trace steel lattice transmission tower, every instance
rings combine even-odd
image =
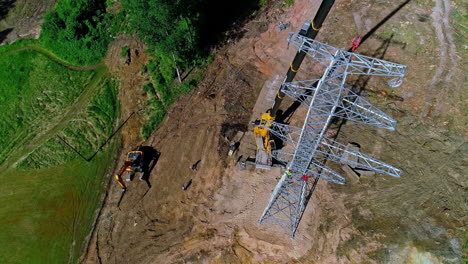
[[[291,32],[288,41],[300,50],[306,53],[308,57],[327,67],[321,79],[283,83],[281,91],[293,99],[297,100],[308,108],[307,115],[301,128],[283,124],[272,121],[270,126],[265,126],[271,133],[287,143],[285,148],[273,152],[273,158],[285,165],[287,171],[291,170],[293,174],[284,173],[272,193],[269,201],[258,223],[269,222],[279,224],[288,230],[293,239],[305,208],[306,200],[311,191],[308,181],[303,179],[303,175],[312,176],[340,184],[345,182],[344,178],[325,165],[326,160],[361,168],[392,176],[399,177],[401,172],[399,169],[344,145],[325,137],[324,134],[332,118],[338,117],[391,130],[395,129],[396,121],[368,102],[364,99],[345,87],[346,75],[371,75],[396,77],[389,83],[395,87],[401,84],[401,79],[405,74],[406,66],[345,51]]]

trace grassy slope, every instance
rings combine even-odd
[[[62,165],[45,169],[25,171],[11,170],[0,175],[3,183],[0,187],[0,198],[3,202],[0,212],[0,224],[1,228],[0,237],[0,263],[66,263],[72,253],[71,259],[76,260],[84,246],[85,238],[92,226],[96,210],[99,206],[101,195],[104,190],[105,175],[113,159],[117,144],[113,144],[104,153],[100,153],[95,160],[89,163],[79,160]]]
[[[0,72],[0,113],[0,145],[2,149],[0,153],[0,161],[1,163],[15,146],[23,143],[25,138],[30,137],[39,132],[51,121],[60,116],[63,112],[81,93],[94,74],[94,71],[72,71],[50,60],[45,56],[33,50],[22,50],[1,57],[0,64],[0,69],[5,69]]]
[[[118,110],[115,105],[116,93],[114,84],[108,80],[108,76],[104,67],[82,68],[63,63],[34,42],[28,41],[21,41],[10,46],[0,47],[0,54],[0,109],[3,114],[0,118],[2,138],[0,144],[2,148],[1,159],[8,157],[2,168],[9,168],[0,173],[0,179],[3,183],[0,187],[0,199],[4,202],[0,210],[0,263],[65,263],[70,259],[74,262],[83,248],[85,236],[89,233],[103,190],[103,181],[111,163],[117,146],[116,141],[110,145],[92,161],[88,163],[78,159],[71,151],[64,149],[59,155],[64,158],[48,163],[31,161],[30,155],[45,160],[46,156],[34,150],[46,148],[55,134],[62,133],[70,141],[97,141],[87,144],[92,147],[101,143],[111,131]],[[24,158],[29,163],[23,168],[41,168],[34,170],[24,170],[11,167],[15,162]],[[62,131],[72,131],[76,124],[76,120],[82,120],[78,133],[65,133]],[[49,151],[48,156],[56,153]],[[80,69],[88,71],[75,71]]]
[[[116,97],[116,92],[114,83],[104,78],[98,84],[96,82],[95,95],[87,100],[76,111],[71,112],[69,111],[65,118],[62,118],[63,122],[48,131],[48,137],[42,137],[44,143],[23,159],[18,165],[19,168],[32,169],[44,168],[61,164],[76,159],[77,155],[73,152],[57,137],[53,135],[58,135],[74,147],[86,158],[90,158],[94,153],[102,145],[113,130],[113,125],[117,110],[115,103]],[[29,153],[30,149],[26,148],[24,153]]]

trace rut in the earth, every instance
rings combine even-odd
[[[432,21],[439,44],[438,48],[439,54],[439,58],[434,75],[428,88],[425,100],[425,104],[421,113],[421,117],[439,117],[442,111],[444,106],[448,104],[447,93],[453,78],[458,68],[458,58],[452,30],[450,23],[451,5],[450,0],[436,0],[432,16],[433,21]]]

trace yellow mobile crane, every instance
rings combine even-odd
[[[255,140],[257,149],[256,154],[256,159],[255,163],[257,168],[268,169],[272,166],[272,150],[276,149],[275,141],[270,138],[269,132],[267,128],[271,127],[271,121],[274,121],[274,117],[272,117],[269,110],[261,115],[261,120],[257,120],[255,124],[254,131]]]
[[[254,134],[257,147],[255,164],[256,168],[267,169],[271,168],[272,164],[272,152],[275,148],[275,141],[270,136],[268,129],[272,126],[271,122],[275,120],[277,112],[285,95],[280,88],[271,109],[268,110],[261,115],[261,119],[255,121]],[[334,3],[334,0],[323,0],[313,20],[306,21],[300,31],[299,34],[307,37],[313,39],[315,38],[323,22],[328,14]],[[291,82],[295,76],[302,62],[306,55],[305,51],[299,50],[291,63],[283,83]]]

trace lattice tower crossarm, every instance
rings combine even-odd
[[[354,149],[323,136],[316,149],[314,159],[326,159],[341,164],[345,164],[354,167],[389,175],[395,177],[400,177],[401,173],[401,170],[393,166],[387,164],[379,160]],[[291,144],[296,150],[299,145],[297,136],[300,128],[288,125],[280,124],[273,122],[272,125],[268,130],[274,135],[279,138],[284,142]],[[274,158],[285,165],[290,164],[290,163],[294,154],[290,152],[282,150],[274,151]],[[306,174],[315,177],[327,179],[321,176]],[[345,183],[343,182],[339,182],[335,179],[330,180],[337,183]],[[326,169],[329,171],[332,169]]]
[[[399,178],[401,170],[325,137],[324,134],[332,117],[336,116],[363,123],[393,130],[397,122],[345,87],[346,75],[351,74],[361,74],[397,77],[402,78],[405,72],[406,66],[348,52],[344,51],[305,37],[292,33],[288,40],[302,50],[306,52],[309,57],[322,64],[328,65],[321,79],[283,83],[282,88],[283,93],[307,106],[307,113],[302,128],[271,122],[267,129],[274,135],[293,147],[294,151],[278,150],[273,153],[276,160],[286,166],[287,170],[293,173],[284,173],[273,191],[270,199],[258,223],[270,222],[282,225],[290,232],[291,238],[294,238],[299,222],[305,209],[306,198],[310,193],[307,180],[303,175],[312,176],[341,184],[345,183],[344,178],[340,175],[324,165],[327,160],[390,175]]]
[[[303,36],[295,33],[290,33],[288,40],[291,43],[302,51],[306,52],[307,56],[324,65],[327,66],[331,58],[342,61],[348,65],[347,75],[355,74],[360,75],[370,75],[392,77],[403,77],[405,74],[407,66],[379,59],[345,51],[309,38]]]
[[[342,96],[337,109],[333,114],[333,116],[343,118],[357,122],[391,130],[395,130],[397,122],[382,111],[368,102],[368,101],[346,88],[343,88]],[[309,107],[310,101],[316,89],[310,81],[300,81],[296,82],[284,83],[282,87],[283,93]],[[327,102],[328,98],[320,98],[318,99]]]

